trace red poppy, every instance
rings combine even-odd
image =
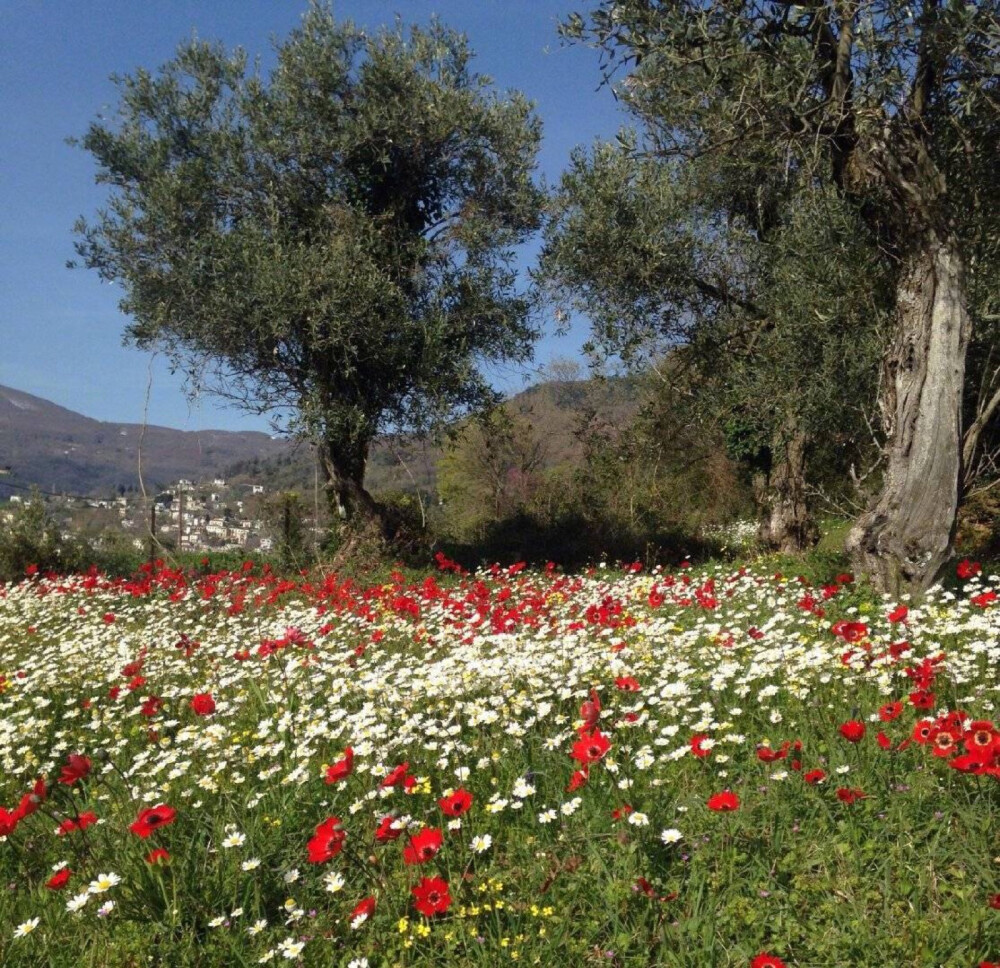
[[[945,729],[937,729],[933,735],[932,748],[933,755],[937,757],[946,758],[954,755],[957,751],[960,738],[960,734],[956,731]]]
[[[403,781],[409,767],[409,762],[403,762],[392,770],[381,782],[380,786],[384,788],[389,788],[394,786]]]
[[[949,766],[959,771],[981,775],[993,768],[989,765],[992,761],[992,755],[984,755],[981,753],[967,753],[955,757],[949,761]]]
[[[374,896],[368,896],[358,903],[351,913],[350,918],[351,922],[359,921],[359,923],[370,918],[374,912],[376,905],[376,900]]]
[[[376,831],[376,839],[380,842],[386,842],[397,839],[402,833],[402,827],[392,827],[397,818],[390,815],[382,818]]]
[[[641,687],[639,683],[634,677],[628,676],[622,676],[615,679],[616,688],[622,691],[631,692],[636,692],[640,691]]]
[[[785,963],[778,957],[765,952],[762,952],[751,960],[750,968],[786,968]]]
[[[868,627],[864,623],[856,622],[839,622],[834,625],[835,634],[839,634],[844,640],[850,644],[860,641],[868,635]]]
[[[690,746],[692,754],[698,758],[704,758],[710,756],[710,749],[703,746],[704,742],[709,739],[708,734],[695,734],[690,741]]]
[[[36,812],[47,797],[47,791],[44,778],[39,778],[35,783],[31,792],[23,795],[16,809],[8,815],[13,824],[12,830],[22,820]]]
[[[997,601],[997,592],[990,590],[972,597],[970,600],[976,607],[985,608]]]
[[[443,836],[441,830],[436,828],[425,828],[410,838],[408,845],[403,849],[403,861],[408,865],[421,864],[433,858],[441,848],[443,841]]]
[[[11,811],[4,807],[0,807],[0,836],[9,836],[14,833],[18,825],[23,818],[18,810]]]
[[[864,737],[866,729],[864,723],[857,720],[850,720],[839,726],[839,731],[842,737],[849,742],[854,743],[860,742]]]
[[[1000,910],[1000,894],[993,894],[989,900],[988,905],[993,909]]]
[[[803,777],[804,781],[812,785],[816,785],[822,782],[826,777],[826,773],[821,769],[815,769],[804,774]]]
[[[882,705],[879,711],[879,717],[882,722],[892,722],[900,716],[904,708],[902,701],[896,701]]]
[[[419,884],[410,891],[414,899],[414,906],[419,913],[427,917],[447,911],[451,904],[451,899],[448,882],[438,877],[430,878],[424,877]]]
[[[640,876],[636,878],[634,889],[640,891],[648,897],[653,898],[656,896],[655,891],[653,887],[646,878]]]
[[[161,827],[171,824],[176,819],[176,809],[165,805],[158,806],[141,810],[136,821],[131,824],[129,830],[144,839],[149,837],[153,832]]]
[[[580,708],[580,715],[584,722],[583,723],[582,731],[590,731],[596,728],[601,714],[601,705],[600,698],[596,690],[591,689],[590,694],[590,699],[582,704]]]
[[[167,850],[163,848],[155,848],[147,855],[145,859],[148,864],[157,866],[169,863],[171,856]]]
[[[46,881],[45,887],[51,890],[60,890],[66,886],[72,874],[71,870],[67,867],[62,869],[56,873]]]
[[[91,760],[83,755],[74,753],[68,755],[66,764],[63,765],[58,782],[67,785],[72,785],[88,776],[91,768]]]
[[[566,789],[567,792],[573,792],[588,782],[589,774],[586,764],[582,769],[574,771],[570,781]]]
[[[342,849],[346,838],[346,834],[338,817],[330,817],[316,826],[314,835],[307,843],[309,863],[324,863],[336,857]]]
[[[57,834],[61,836],[76,830],[84,830],[98,821],[97,815],[92,812],[85,812],[74,818],[69,818],[63,821],[57,829]]]
[[[447,816],[458,817],[467,812],[470,808],[474,799],[471,794],[463,788],[459,788],[449,796],[441,798],[437,801],[440,808]]]
[[[917,722],[914,726],[912,734],[912,740],[919,744],[925,745],[930,742],[935,729],[934,721],[924,719]]]
[[[957,565],[956,571],[959,578],[966,580],[980,573],[981,571],[981,566],[979,562],[973,562],[968,559],[965,559]]]
[[[888,614],[887,618],[890,623],[904,622],[908,614],[908,608],[904,605],[898,605],[895,609]]]
[[[882,731],[879,731],[876,738],[878,744],[882,749],[887,750],[892,747],[892,741],[890,737]]]
[[[864,791],[858,788],[839,788],[836,792],[837,798],[842,802],[846,804],[852,804],[856,801],[864,798],[867,796]]]
[[[216,706],[215,702],[210,693],[203,693],[194,695],[190,702],[191,707],[195,714],[201,716],[208,716],[215,712]]]
[[[739,808],[740,804],[740,800],[736,794],[730,791],[725,791],[720,793],[714,794],[708,798],[707,805],[710,810],[717,812],[726,812],[733,811]]]
[[[325,780],[327,784],[332,784],[344,779],[351,774],[353,767],[353,751],[352,747],[347,747],[344,753],[344,757],[340,760],[329,766],[326,772]]]
[[[151,696],[145,700],[140,710],[142,715],[148,718],[155,716],[162,706],[164,701],[160,698],[155,696]]]
[[[582,764],[587,765],[601,759],[610,748],[610,741],[598,730],[582,733],[579,740],[574,744],[571,756]]]
[[[981,720],[970,723],[964,735],[964,743],[966,750],[970,753],[991,753],[998,747],[998,738],[992,721]]]

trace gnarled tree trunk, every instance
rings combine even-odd
[[[772,465],[769,474],[757,481],[757,499],[764,511],[759,532],[760,539],[766,546],[784,553],[797,553],[805,550],[815,542],[817,533],[806,499],[806,462],[807,436],[799,427],[790,426],[776,438],[772,446]]]
[[[379,520],[378,506],[364,486],[364,477],[370,442],[369,440],[344,440],[328,436],[320,440],[318,449],[320,462],[325,476],[324,486],[333,519],[353,525]]]
[[[878,588],[891,593],[926,590],[951,554],[959,495],[962,443],[961,413],[966,353],[971,327],[966,305],[964,266],[957,239],[927,229],[904,267],[898,284],[895,344],[887,360],[883,405],[888,437],[886,471],[882,492],[874,505],[859,519],[848,536],[847,547],[856,569],[869,576]]]

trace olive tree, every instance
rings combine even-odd
[[[960,227],[975,214],[996,211],[995,120],[1000,101],[1000,2],[967,3],[938,0],[607,0],[566,23],[566,34],[594,42],[606,52],[608,73],[628,72],[617,94],[645,127],[644,152],[693,164],[704,158],[744,174],[744,184],[759,192],[765,213],[769,187],[791,178],[803,188],[830,186],[863,217],[889,262],[894,286],[893,333],[887,340],[882,369],[881,424],[886,439],[881,491],[852,531],[847,544],[859,567],[884,589],[926,588],[950,553],[960,491],[965,363],[972,328],[968,303],[970,262]]]
[[[125,336],[140,347],[164,349],[195,386],[212,389],[254,412],[290,413],[290,428],[310,436],[318,446],[332,509],[342,519],[378,513],[363,483],[369,446],[380,430],[424,427],[430,419],[467,411],[493,399],[480,367],[484,361],[526,359],[535,333],[532,306],[514,272],[514,248],[537,228],[542,196],[533,179],[541,127],[531,105],[519,93],[499,93],[473,68],[467,39],[439,24],[406,30],[399,24],[372,34],[333,17],[329,7],[313,4],[296,30],[276,47],[276,65],[266,76],[243,52],[193,39],[161,68],[116,78],[121,97],[113,119],[94,121],[80,142],[98,162],[97,181],[109,188],[107,206],[92,220],[78,223],[78,250],[84,264],[123,286],[122,310],[131,318]]]
[[[559,300],[567,300],[592,320],[594,353],[609,353],[659,376],[707,426],[723,428],[726,449],[752,481],[763,544],[784,551],[801,551],[816,538],[815,513],[822,505],[859,501],[851,476],[859,482],[873,465],[871,423],[877,395],[880,340],[886,317],[887,285],[875,239],[833,190],[819,190],[791,176],[749,178],[739,167],[713,157],[684,161],[652,155],[637,135],[621,134],[617,141],[574,152],[553,203],[542,260],[542,276]]]

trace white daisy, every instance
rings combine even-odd
[[[36,917],[18,925],[14,932],[14,938],[19,938],[24,937],[31,933],[38,927],[40,919]]]
[[[106,891],[120,883],[121,879],[116,873],[109,873],[107,874],[99,874],[95,880],[91,881],[88,888],[90,893],[95,895]]]
[[[482,854],[492,846],[492,838],[490,834],[475,835],[470,844],[470,849],[477,854]]]

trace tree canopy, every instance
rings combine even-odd
[[[329,7],[313,4],[298,29],[277,46],[277,64],[267,77],[239,50],[229,54],[220,45],[192,39],[161,69],[116,78],[121,97],[114,119],[94,121],[80,143],[96,158],[99,182],[110,187],[107,207],[77,227],[82,262],[123,286],[122,310],[131,318],[125,335],[140,347],[163,349],[191,380],[258,412],[290,410],[293,427],[318,440],[332,498],[343,516],[372,507],[362,482],[369,443],[380,429],[425,426],[432,418],[474,408],[492,396],[478,366],[484,361],[527,358],[534,334],[532,307],[513,272],[514,247],[538,227],[542,196],[533,179],[541,127],[531,105],[518,93],[500,94],[471,65],[472,53],[465,38],[440,24],[405,31],[400,24],[373,35],[333,17]]]
[[[860,333],[884,314],[882,366],[851,368],[880,386],[878,431],[885,436],[882,489],[849,541],[858,566],[884,587],[927,586],[950,551],[961,477],[965,358],[971,335],[970,294],[996,290],[966,238],[995,237],[997,180],[987,169],[1000,103],[1000,5],[879,0],[823,0],[796,4],[782,0],[607,0],[564,24],[566,36],[591,42],[605,52],[605,75],[636,123],[637,132],[592,153],[591,174],[609,163],[625,173],[612,230],[630,238],[595,266],[585,211],[595,202],[576,190],[580,158],[563,186],[568,202],[550,236],[549,255],[558,283],[597,308],[597,342],[627,350],[648,331],[694,342],[721,319],[731,336],[716,345],[718,365],[731,371],[736,346],[779,349],[777,368],[759,353],[748,402],[760,414],[765,384],[791,402],[805,388],[803,400],[774,410],[785,442],[809,428],[825,367],[808,366],[801,382],[793,379],[804,350],[832,362],[837,350],[836,329]],[[652,212],[630,201],[630,193],[649,202]]]

